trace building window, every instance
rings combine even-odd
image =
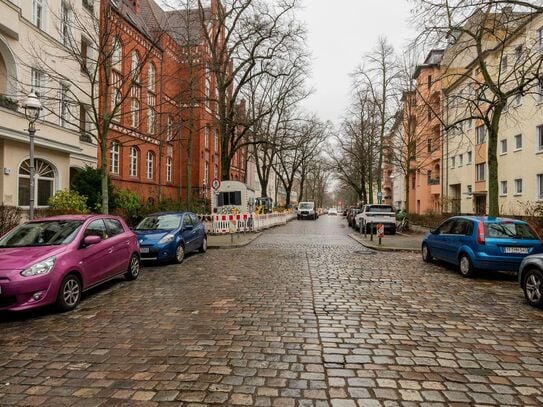
[[[80,140],[87,142],[92,143],[91,134],[93,127],[93,121],[91,115],[89,106],[84,104],[85,103],[80,103],[79,108],[80,106],[80,113],[79,117],[80,123],[79,130],[80,128]]]
[[[69,89],[68,85],[64,84],[65,83],[60,83],[59,98],[59,113],[60,125],[64,127],[68,124],[68,120],[69,120],[68,116],[69,112],[68,95]]]
[[[120,72],[122,71],[122,46],[120,41],[118,37],[114,37],[112,43],[111,60],[112,68],[115,69]]]
[[[219,177],[219,169],[217,164],[215,164],[214,167],[214,179],[218,179]]]
[[[501,59],[501,69],[502,73],[506,71],[508,66],[508,59],[507,55],[503,55]]]
[[[52,165],[45,161],[40,159],[34,159],[34,165],[35,171],[34,194],[36,202],[36,206],[40,207],[44,207],[48,206],[49,198],[53,196],[55,187],[55,171]],[[25,160],[20,165],[18,173],[18,206],[29,206],[30,200],[30,160]]]
[[[204,185],[209,185],[209,164],[206,160],[204,170]]]
[[[60,40],[64,45],[68,45],[70,41],[70,23],[69,18],[70,20],[70,10],[67,4],[63,1],[61,4],[60,25]]]
[[[134,82],[139,83],[139,73],[140,69],[139,64],[139,60],[138,55],[136,51],[133,51],[131,57],[131,75]]]
[[[521,179],[516,179],[514,180],[515,190],[515,194],[518,195],[522,194],[523,190],[523,180]]]
[[[82,3],[84,7],[88,10],[92,12],[94,9],[94,0],[83,0]]]
[[[467,154],[467,164],[471,164],[472,162],[472,151],[468,151]]]
[[[537,93],[538,93],[537,99],[538,103],[539,103],[543,102],[543,77],[539,77],[538,80],[538,89]]]
[[[167,140],[168,142],[173,140],[173,120],[171,116],[168,116],[167,121],[167,130],[166,128]]]
[[[485,169],[486,163],[479,163],[481,164],[476,164],[476,182],[485,181],[486,177],[486,173]]]
[[[463,166],[463,154],[459,154],[458,157],[458,165],[459,167]]]
[[[537,200],[543,200],[543,174],[538,174],[537,177]]]
[[[428,75],[427,80],[427,86],[428,90],[430,90],[432,86],[432,75]]]
[[[432,144],[432,139],[428,139],[427,142],[427,150],[428,152],[432,152],[433,151]]]
[[[524,46],[520,45],[516,47],[514,51],[515,55],[515,60],[517,63],[521,60],[523,53],[523,47]]]
[[[111,104],[110,109],[111,107],[111,113],[114,113],[113,120],[118,121],[120,117],[121,109],[121,100],[122,102],[121,92],[119,88],[113,85],[112,89]]]
[[[148,133],[151,134],[155,134],[156,120],[156,110],[155,112],[156,99],[155,95],[151,93],[149,93],[147,99],[148,104],[147,121]]]
[[[501,140],[500,141],[500,148],[501,154],[506,154],[508,150],[507,139],[503,139]]]
[[[522,148],[522,135],[517,135],[515,136],[514,137],[514,141],[515,151],[521,150]]]
[[[476,144],[482,144],[486,142],[486,129],[484,125],[482,125],[476,127]]]
[[[209,148],[209,134],[210,130],[209,126],[205,126],[204,133],[204,145],[206,149]]]
[[[543,152],[543,125],[537,127],[537,131],[536,150],[538,152]]]
[[[206,65],[205,74],[205,105],[208,109],[210,106],[211,86],[211,72],[209,66],[210,65]]]
[[[134,129],[139,127],[139,112],[140,108],[138,99],[134,97],[133,97],[131,101],[131,125]]]
[[[42,31],[45,27],[44,10],[43,0],[33,0],[33,24]]]
[[[81,39],[81,71],[87,73],[91,73],[92,69],[91,68],[91,45],[89,41],[83,37]]]
[[[132,146],[131,148],[130,146],[129,159],[129,164],[130,162],[129,171],[129,175],[133,177],[137,177],[138,175],[138,171],[139,153],[138,149],[136,147]]]
[[[500,184],[500,195],[505,196],[507,195],[507,181],[501,181]]]
[[[110,173],[115,174],[119,174],[119,166],[120,150],[120,146],[118,142],[114,141],[111,143],[110,150]]]
[[[38,97],[43,96],[44,76],[43,72],[40,71],[32,67],[31,72],[31,85],[32,89],[34,92]]]
[[[514,97],[514,105],[516,106],[520,106],[522,103],[522,95],[521,93],[517,93]]]
[[[454,168],[455,166],[455,156],[451,157],[451,168]]]
[[[428,106],[427,109],[427,120],[430,121],[432,120],[432,114],[433,114],[431,106]]]
[[[150,151],[147,152],[146,163],[146,173],[147,179],[152,180],[154,177],[154,153]]]
[[[219,150],[219,133],[218,129],[215,129],[214,136],[214,150],[216,154]]]
[[[167,157],[166,162],[166,182],[172,182],[172,159],[171,157]]]
[[[156,88],[156,71],[155,67],[153,63],[148,64],[148,79],[147,77],[148,83],[148,90],[154,93]]]

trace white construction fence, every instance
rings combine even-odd
[[[213,234],[218,234],[239,233],[260,231],[272,227],[285,224],[289,221],[296,218],[296,214],[286,213],[274,213],[261,215],[257,215],[253,213],[235,214],[216,214],[203,217],[205,226],[207,232]]]

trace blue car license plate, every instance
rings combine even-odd
[[[529,249],[525,247],[505,247],[504,250],[505,253],[512,254],[527,254],[529,253]]]

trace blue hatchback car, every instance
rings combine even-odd
[[[436,259],[451,263],[459,266],[461,274],[465,277],[473,276],[478,270],[490,270],[517,271],[524,257],[529,255],[543,252],[543,245],[537,234],[526,222],[514,219],[470,216],[456,216],[446,220],[437,228],[426,235],[422,243],[422,257],[425,262],[430,262]]]
[[[198,250],[203,253],[207,250],[207,237],[204,225],[195,214],[188,212],[163,212],[152,214],[144,218],[133,230],[137,237],[140,246],[141,260],[153,260],[166,261],[173,260],[178,263],[182,262],[186,254]]]

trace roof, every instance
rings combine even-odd
[[[417,66],[414,73],[412,78],[415,79],[419,76],[422,70],[426,68],[435,68],[440,66],[442,61],[445,50],[443,49],[432,49],[428,54],[425,59],[423,64]]]
[[[460,218],[478,221],[502,222],[522,223],[526,223],[525,221],[518,219],[509,218],[505,217],[495,217],[487,216],[467,215],[457,215],[459,216],[454,216],[448,219],[456,218]]]
[[[41,221],[52,221],[73,220],[78,220],[85,221],[90,218],[97,217],[111,217],[115,218],[117,217],[113,215],[91,214],[75,214],[71,215],[59,215],[47,217],[37,218],[32,220],[32,222]]]

